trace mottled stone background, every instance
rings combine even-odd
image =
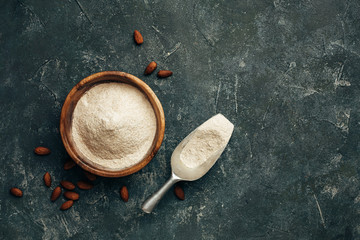
[[[161,1],[155,0],[131,1],[68,0],[56,1],[22,0],[1,0],[0,5],[0,67],[1,225],[1,239],[273,239],[360,239],[360,180],[359,175],[360,89],[360,2],[356,0],[297,0]],[[86,76],[103,70],[120,70],[140,77],[154,90],[163,105],[166,119],[165,139],[159,152],[149,165],[137,173],[127,177],[115,179],[98,178],[94,190],[80,192],[81,198],[69,211],[61,212],[59,208],[64,199],[51,203],[49,199],[51,191],[43,185],[42,176],[48,170],[56,183],[63,179],[76,181],[84,177],[80,169],[65,172],[62,168],[67,156],[59,135],[59,116],[64,99],[73,86]],[[235,130],[228,147],[215,166],[201,180],[183,184],[187,200],[179,201],[170,191],[150,216],[139,209],[143,201],[163,184],[170,175],[170,156],[175,147],[191,130],[216,113],[222,113],[235,124]],[[175,74],[167,79],[158,79],[155,74],[143,77],[144,68],[152,60],[156,60],[160,69],[171,69]],[[40,144],[51,148],[52,154],[45,157],[34,156],[32,149]],[[130,201],[126,204],[119,198],[119,189],[124,184],[129,187]],[[12,185],[24,189],[24,197],[19,199],[9,195],[9,189]],[[132,35],[134,29],[140,30],[144,37],[144,44],[139,47],[133,41]]]

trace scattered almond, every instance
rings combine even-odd
[[[144,74],[147,75],[151,74],[157,67],[157,63],[154,61],[153,61],[149,63],[145,70]]]
[[[60,209],[62,210],[66,210],[73,206],[73,200],[69,200],[65,202],[61,205]]]
[[[157,75],[157,76],[161,78],[165,78],[170,76],[174,73],[172,71],[166,70],[160,70]]]
[[[51,178],[51,177],[49,173],[50,172],[46,172],[43,177],[44,182],[47,187],[50,187],[51,185],[51,181],[52,183]]]
[[[75,185],[72,183],[68,181],[62,181],[59,183],[63,186],[62,187],[68,190],[73,190],[75,189]]]
[[[11,194],[17,197],[22,197],[23,195],[22,189],[21,191],[19,188],[17,188],[14,187],[10,189]]]
[[[74,161],[70,160],[69,160],[65,162],[64,166],[64,170],[70,170],[71,169],[76,165]]]
[[[95,181],[97,177],[95,177],[97,176],[89,172],[85,171],[84,172],[85,176],[89,179],[87,180],[94,181]]]
[[[34,150],[34,152],[38,155],[47,155],[51,153],[50,149],[49,149],[45,147],[39,146],[40,147],[36,147]]]
[[[138,30],[135,30],[134,33],[134,39],[137,44],[140,45],[143,43],[143,38],[141,34]]]
[[[58,185],[53,191],[51,195],[51,201],[53,201],[53,202],[58,199],[61,194],[62,191],[60,187]]]
[[[89,190],[93,188],[93,184],[83,181],[79,181],[78,183],[77,181],[77,185],[80,189],[85,190]]]
[[[126,186],[122,186],[121,190],[120,191],[120,195],[122,199],[124,202],[128,202],[129,196],[128,190]]]
[[[70,191],[66,191],[64,194],[65,198],[69,199],[70,200],[78,200],[79,198],[79,194],[75,192]]]
[[[185,195],[183,189],[179,186],[177,185],[176,187],[175,185],[174,192],[178,199],[183,200],[185,200]]]

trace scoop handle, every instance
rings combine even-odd
[[[172,174],[171,176],[164,185],[156,192],[144,202],[142,206],[142,210],[146,213],[151,213],[152,211],[159,202],[166,192],[177,182],[181,181],[183,179],[181,179],[173,173]]]

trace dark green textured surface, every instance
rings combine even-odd
[[[0,239],[267,239],[360,239],[360,181],[359,177],[360,85],[360,2],[356,0],[282,1],[162,1],[126,1],[70,0],[66,1],[6,0],[0,1],[0,72],[1,210]],[[130,73],[143,79],[155,92],[163,105],[166,119],[166,129],[164,141],[159,152],[149,165],[137,173],[127,177],[116,179],[98,178],[94,190],[80,192],[80,199],[69,211],[61,212],[59,208],[64,199],[51,203],[49,199],[51,191],[43,185],[42,176],[46,171],[51,172],[54,184],[63,179],[76,181],[84,177],[79,169],[65,172],[62,168],[67,156],[59,135],[59,118],[62,104],[70,89],[83,78],[93,73],[107,70],[118,70]],[[162,185],[170,175],[170,156],[177,144],[193,129],[219,111],[235,124],[234,134],[224,154],[206,176],[195,182],[182,184],[186,194],[186,201],[180,201],[171,193],[167,194],[152,214],[141,213],[140,206],[145,199]],[[175,74],[167,79],[159,79],[154,75],[143,77],[145,66],[152,60],[158,61],[158,69],[171,69]],[[34,156],[32,149],[40,144],[51,148],[52,154],[45,157]],[[130,194],[129,202],[124,204],[119,197],[119,189],[124,184],[128,186]],[[134,44],[132,34],[134,29],[140,30],[144,37],[144,44],[139,47]],[[25,191],[22,199],[11,197],[8,189],[16,185]]]

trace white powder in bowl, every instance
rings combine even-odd
[[[147,97],[137,88],[128,84],[112,82],[110,83],[103,83],[96,85],[86,92],[79,100],[73,112],[72,127],[72,135],[74,143],[77,148],[91,163],[106,169],[117,170],[121,170],[132,166],[140,162],[148,153],[154,140],[156,133],[156,117],[153,109]]]

